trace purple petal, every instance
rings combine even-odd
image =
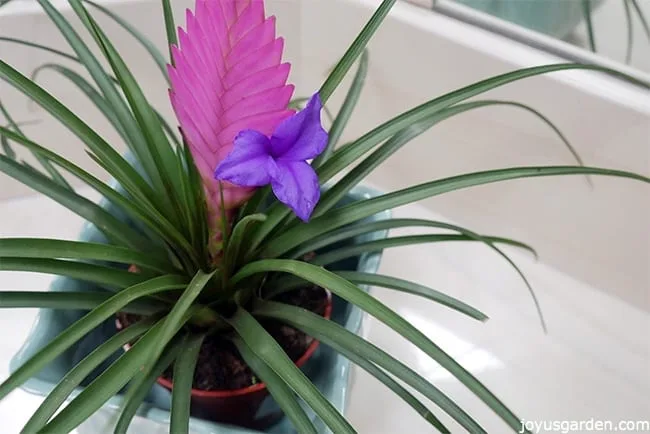
[[[253,130],[244,130],[237,135],[234,141],[233,149],[221,163],[217,167],[214,175],[215,179],[229,182],[238,186],[251,187],[257,187],[266,185],[270,183],[277,173],[277,167],[272,157],[268,154],[269,144],[269,138],[258,132]]]
[[[277,161],[278,172],[272,183],[273,192],[280,201],[290,207],[299,218],[304,221],[308,221],[320,197],[320,188],[317,175],[313,168],[307,163],[303,161],[299,162],[281,161]]]
[[[276,160],[300,161],[315,158],[325,149],[328,139],[328,135],[321,125],[320,112],[322,108],[322,103],[317,92],[312,97],[305,108],[293,116],[283,121],[276,129],[271,138],[271,152]]]

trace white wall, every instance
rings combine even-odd
[[[646,228],[650,217],[649,187],[629,181],[596,178],[593,192],[582,178],[512,181],[454,193],[426,201],[427,205],[441,214],[481,231],[519,238],[534,245],[544,261],[639,306],[649,309],[650,234]],[[438,95],[486,77],[521,67],[559,61],[552,57],[486,32],[434,14],[422,14],[419,8],[399,2],[371,45],[369,83],[345,138],[353,138],[402,111]],[[620,168],[650,174],[650,100],[648,92],[589,72],[556,74],[525,81],[489,93],[489,98],[509,99],[527,103],[549,115],[559,125],[590,165]],[[480,110],[443,123],[402,150],[369,178],[372,183],[391,189],[463,172],[518,165],[572,164],[570,156],[550,130],[529,115],[502,108]],[[294,63],[293,77],[301,95],[312,94],[379,0],[279,0],[270,2],[270,9],[278,13],[280,30],[287,38],[287,58]],[[155,66],[143,57],[143,51],[111,24],[106,28],[156,104],[169,113],[164,84]],[[61,38],[41,14],[0,15],[0,33],[27,38],[62,47]],[[157,0],[109,2],[162,46],[164,39]],[[31,129],[34,138],[72,157],[83,158],[79,142],[48,120]],[[102,120],[78,97],[78,93],[51,72],[42,81],[112,140],[116,137],[106,129]],[[51,58],[38,52],[0,44],[0,57],[26,71]],[[44,119],[43,114],[4,84],[0,84],[0,97],[11,102],[19,119]],[[0,197],[25,193],[16,183],[0,177]],[[343,91],[333,97],[334,106],[342,100]],[[191,1],[175,1],[179,11]]]

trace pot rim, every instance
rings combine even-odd
[[[266,384],[262,382],[257,384],[243,388],[230,390],[218,390],[208,391],[191,388],[191,394],[193,397],[206,398],[225,398],[241,396],[262,391],[266,389]],[[312,356],[320,344],[320,340],[314,339],[312,343],[307,348],[304,354],[294,363],[298,367],[303,366]],[[333,306],[332,299],[332,295],[329,290],[322,288],[326,293],[327,299],[327,303],[323,317],[330,320]],[[173,382],[162,377],[157,378],[157,383],[170,390],[173,388]]]

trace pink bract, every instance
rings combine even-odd
[[[170,98],[181,128],[203,180],[206,192],[212,228],[219,217],[221,204],[218,181],[213,176],[215,168],[232,151],[234,138],[241,130],[253,129],[269,136],[280,123],[295,112],[287,108],[295,86],[286,84],[290,69],[290,63],[282,63],[284,41],[275,35],[275,17],[265,17],[264,2],[260,0],[197,0],[194,13],[187,11],[187,30],[179,29],[179,47],[172,47],[174,66],[167,67],[171,82]],[[224,208],[230,210],[240,205],[252,195],[254,188],[242,187],[223,182]]]

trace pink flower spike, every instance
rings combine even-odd
[[[283,40],[275,36],[275,17],[265,18],[264,0],[196,0],[195,12],[187,10],[187,30],[179,29],[179,46],[172,49],[174,65],[169,67],[171,87],[170,98],[184,137],[195,159],[205,187],[211,223],[216,235],[222,206],[228,211],[238,207],[254,193],[253,187],[223,183],[224,204],[220,200],[219,182],[212,177],[216,167],[232,151],[235,138],[239,132],[251,129],[268,135],[295,112],[287,107],[293,93],[293,86],[286,83],[291,65],[282,62]]]

